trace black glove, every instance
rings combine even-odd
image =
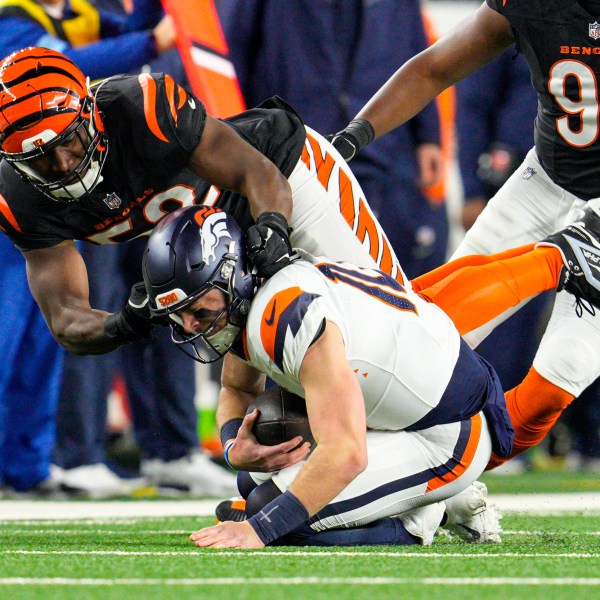
[[[152,321],[149,305],[149,301],[144,282],[138,282],[132,286],[129,298],[123,309],[108,316],[105,322],[105,333],[107,337],[123,344],[135,341],[144,338],[149,338],[154,324]]]
[[[248,258],[255,265],[258,276],[268,278],[291,262],[292,250],[289,238],[291,231],[285,218],[278,212],[266,212],[259,215],[255,224],[248,229],[247,238],[247,248]]]
[[[350,161],[358,151],[374,140],[374,130],[370,122],[364,119],[355,119],[348,124],[345,129],[333,135],[325,136],[338,151],[342,156],[346,162]]]

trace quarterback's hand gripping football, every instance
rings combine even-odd
[[[311,445],[309,441],[301,444],[302,438],[297,436],[286,442],[272,446],[260,445],[252,432],[252,428],[259,414],[258,409],[245,416],[234,443],[231,447],[228,454],[230,463],[239,470],[262,472],[273,472],[289,467],[306,458],[310,451]]]
[[[292,250],[289,238],[291,230],[284,216],[276,212],[266,212],[259,215],[255,224],[248,229],[247,240],[247,247],[248,257],[255,267],[258,275],[265,278],[270,277],[291,262]]]
[[[105,322],[105,333],[107,337],[124,344],[144,338],[149,338],[153,327],[156,323],[152,319],[149,307],[149,301],[144,282],[138,282],[132,286],[129,298],[123,309],[108,316]]]
[[[369,122],[363,119],[355,119],[349,123],[346,128],[334,134],[326,136],[326,140],[330,141],[346,162],[352,160],[357,152],[372,141],[374,138],[374,132],[373,128]]]

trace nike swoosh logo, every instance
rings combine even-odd
[[[189,100],[188,98],[188,103],[191,109],[194,110],[196,108],[196,104],[194,100],[191,97]]]
[[[273,304],[272,311],[270,317],[267,319],[265,319],[265,322],[267,326],[271,326],[274,322],[275,313],[276,307],[276,299]]]

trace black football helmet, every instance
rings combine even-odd
[[[180,208],[159,223],[150,236],[144,255],[142,267],[151,313],[155,317],[170,317],[172,332],[172,339],[183,352],[202,363],[214,362],[222,357],[238,339],[244,326],[255,291],[255,278],[247,267],[244,235],[233,217],[216,208],[201,206]],[[214,288],[221,290],[226,297],[226,305],[223,311],[202,331],[189,334],[184,331],[182,321],[177,312],[189,306]],[[228,323],[214,332],[216,324],[221,321],[225,315]]]

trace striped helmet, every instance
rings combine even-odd
[[[91,191],[101,179],[100,171],[106,155],[107,143],[99,114],[85,77],[75,64],[62,54],[46,48],[30,47],[15,52],[4,59],[0,64],[0,155],[10,163],[24,179],[54,200],[72,201]],[[51,176],[41,169],[42,162],[52,156],[56,148],[65,144],[77,144],[77,138],[81,144],[81,160],[71,172]]]

